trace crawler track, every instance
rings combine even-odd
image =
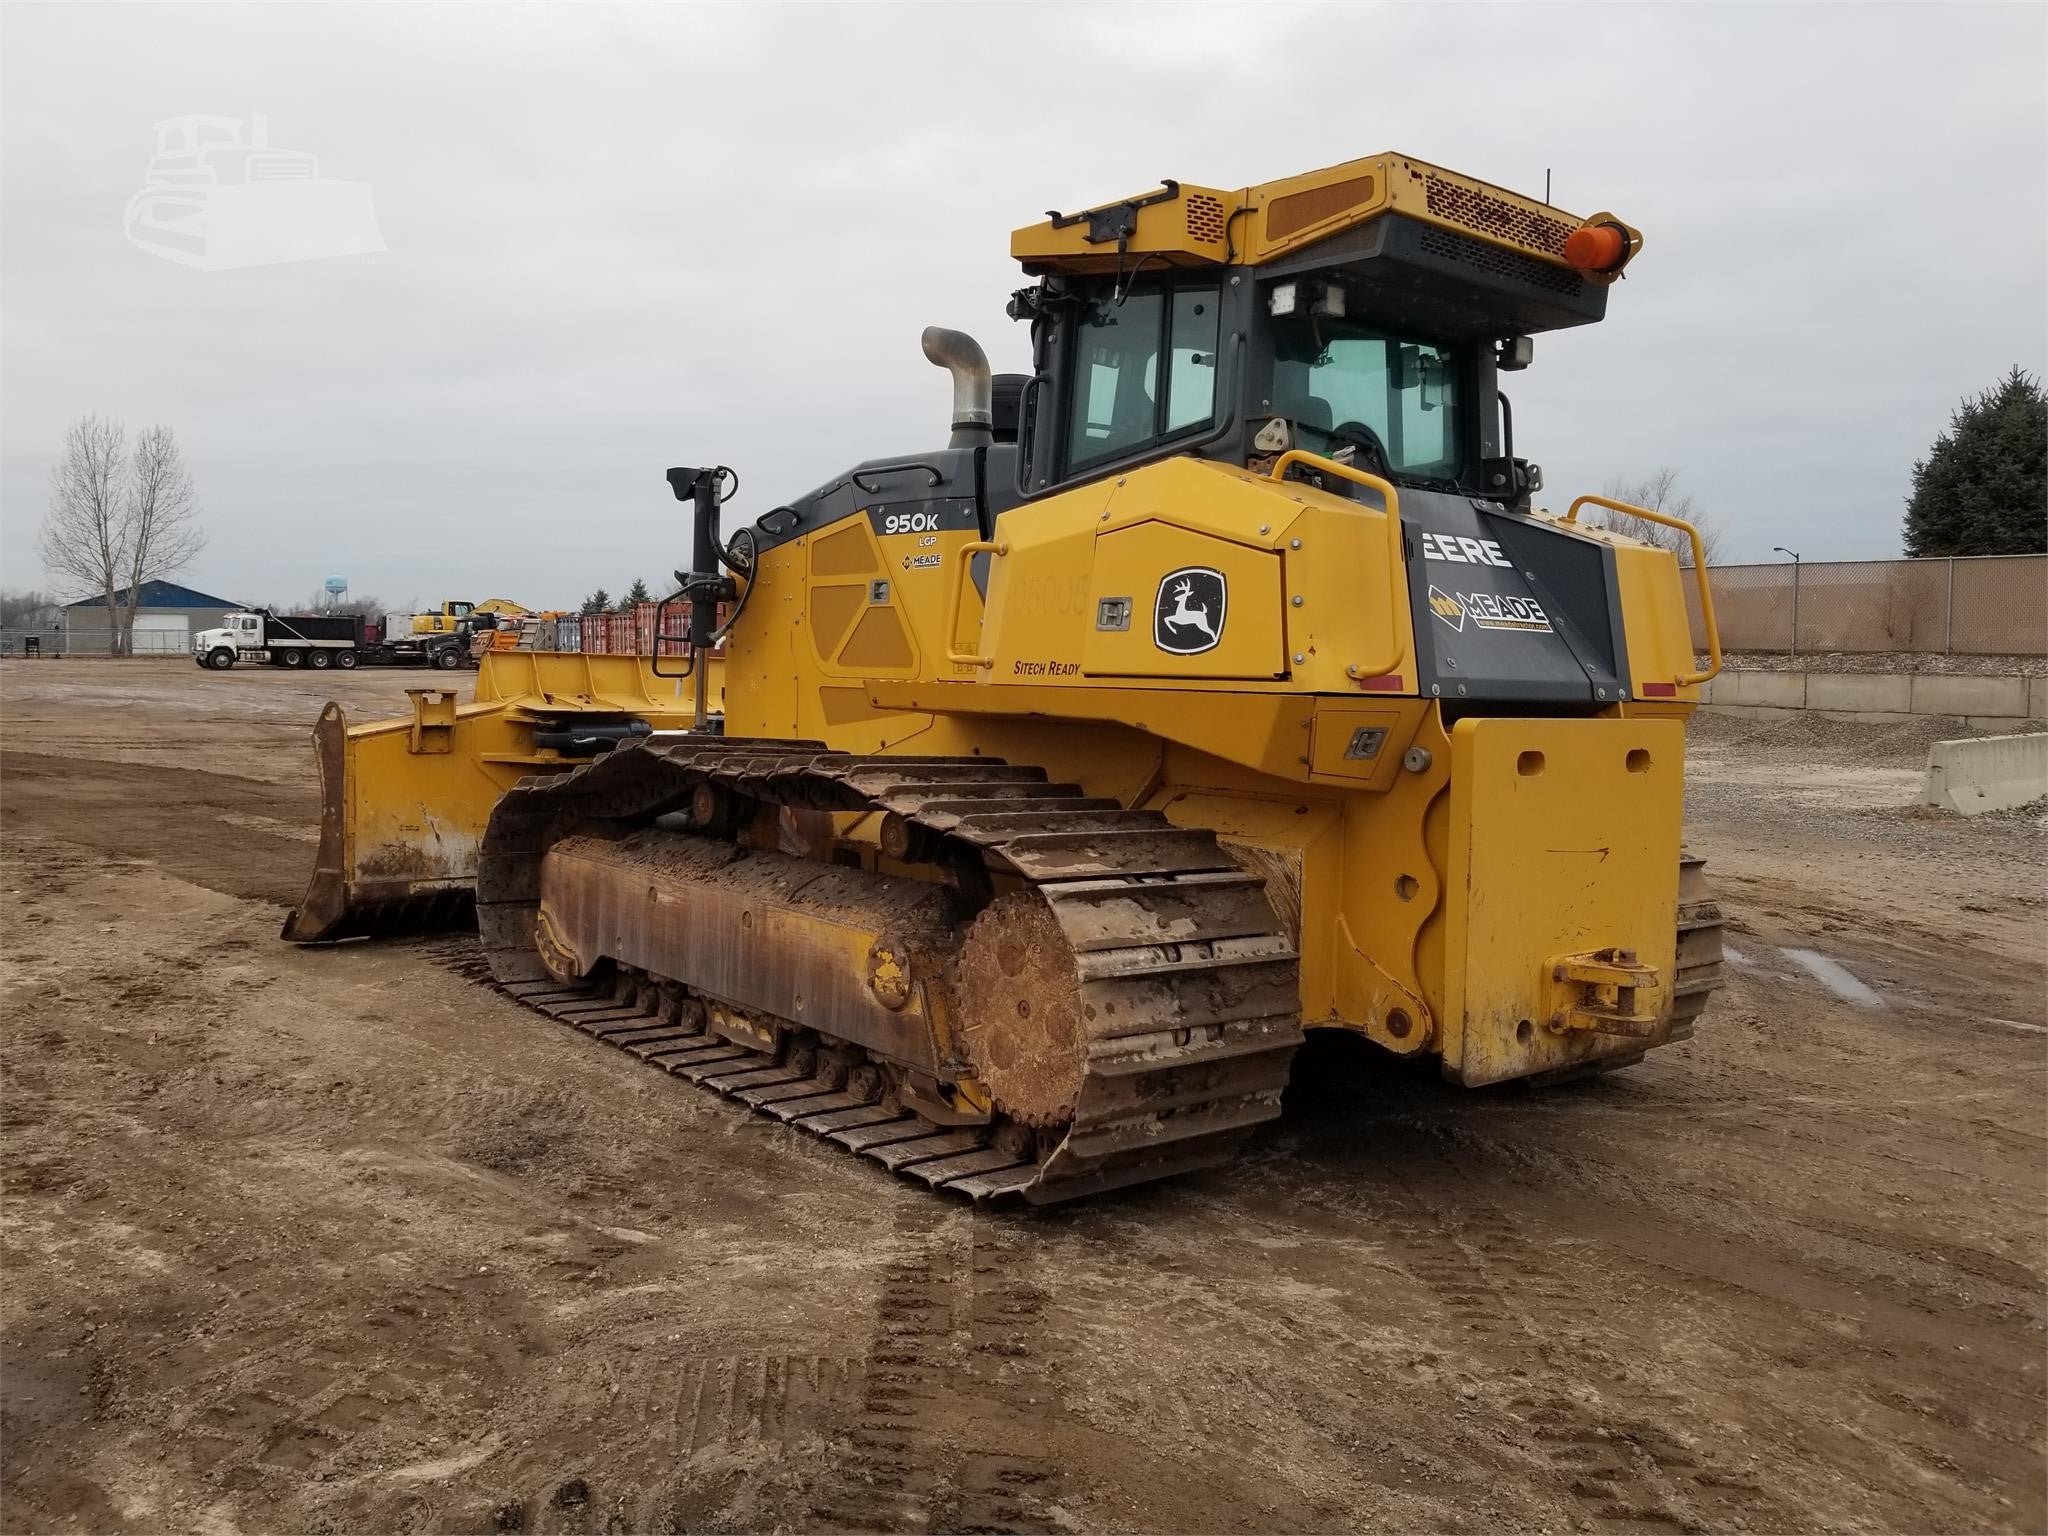
[[[1014,1196],[1047,1204],[1226,1162],[1257,1123],[1274,1118],[1300,1036],[1297,959],[1255,876],[1242,871],[1213,836],[1050,780],[1044,770],[985,758],[853,757],[810,744],[668,736],[622,749],[564,776],[524,782],[494,810],[479,869],[478,917],[485,955],[496,983],[523,1003],[647,1061],[931,1186],[981,1201]],[[882,815],[881,842],[891,857],[952,885],[972,909],[1023,891],[1041,898],[1062,948],[1056,981],[1078,989],[1078,1011],[1088,1019],[1071,1115],[1059,1124],[1010,1115],[1000,1095],[985,1124],[939,1125],[904,1106],[903,1096],[844,1070],[848,1044],[814,1022],[781,1019],[777,1047],[767,1052],[718,1032],[710,1016],[724,999],[694,990],[690,978],[619,971],[597,986],[566,986],[548,975],[535,945],[543,860],[552,843],[594,825],[644,834],[659,817],[715,803],[721,812],[670,837],[726,839],[737,863],[749,850],[724,827],[750,824],[759,808]],[[975,1071],[954,1049],[940,1080]]]

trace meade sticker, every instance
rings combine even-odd
[[[1155,605],[1154,637],[1157,648],[1173,655],[1195,655],[1213,649],[1220,641],[1225,621],[1227,586],[1223,573],[1208,567],[1186,567],[1169,573],[1161,580]]]
[[[1433,585],[1427,590],[1431,612],[1455,631],[1463,633],[1468,618],[1477,629],[1543,632],[1551,632],[1552,627],[1544,610],[1535,599],[1483,592],[1452,594]]]

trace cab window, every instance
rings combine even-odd
[[[1089,309],[1076,329],[1070,415],[1066,447],[1069,470],[1128,455],[1149,442],[1207,424],[1214,418],[1218,337],[1218,291],[1212,287],[1174,289],[1141,289],[1127,293],[1120,304],[1107,296]]]
[[[1384,333],[1363,324],[1331,317],[1290,317],[1275,322],[1274,410],[1294,423],[1303,446],[1323,452],[1343,443],[1360,427],[1369,428],[1385,448],[1393,472],[1415,478],[1455,481],[1461,467],[1465,417],[1459,397],[1457,357],[1450,347]]]

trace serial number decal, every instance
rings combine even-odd
[[[1497,542],[1469,537],[1426,532],[1421,535],[1422,553],[1426,559],[1439,562],[1513,568],[1513,562],[1506,556]]]
[[[1080,664],[1053,660],[1020,660],[1013,662],[1013,675],[1043,677],[1067,677],[1080,675]]]

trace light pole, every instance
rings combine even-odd
[[[1786,554],[1794,561],[1791,649],[1791,655],[1796,657],[1798,653],[1798,636],[1801,556],[1799,552],[1780,546],[1774,546],[1772,551]]]

